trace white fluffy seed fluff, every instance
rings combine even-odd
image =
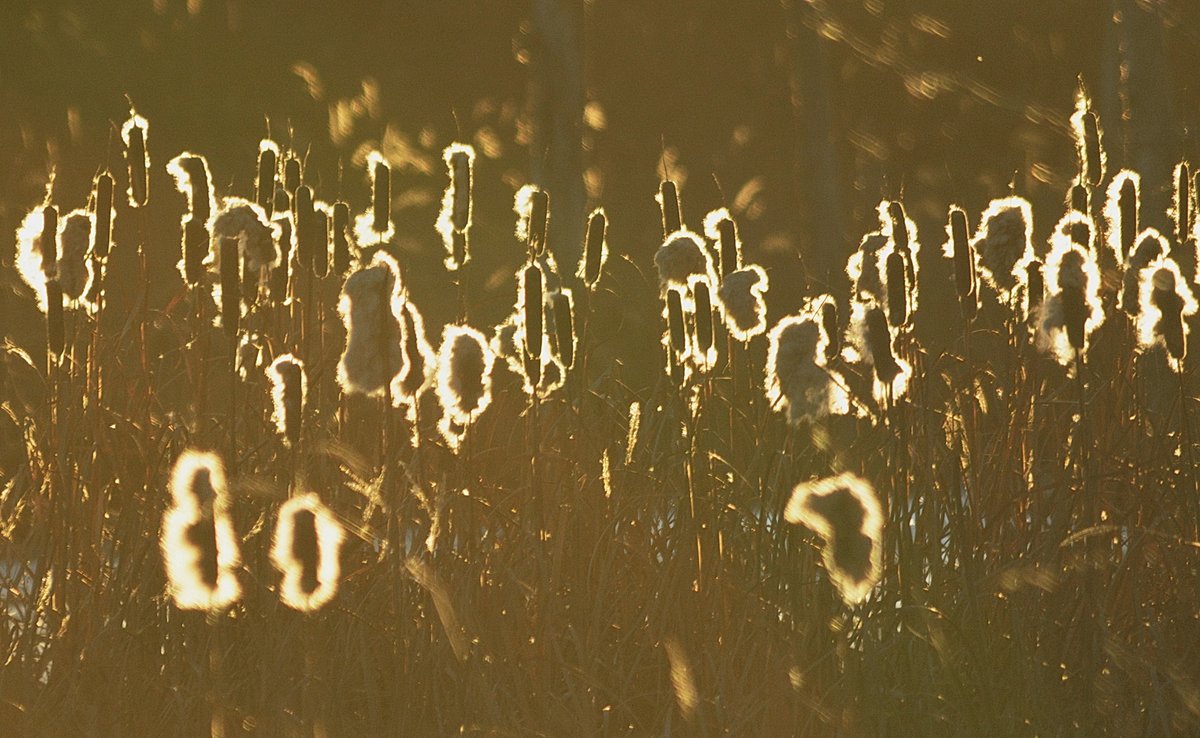
[[[1140,308],[1137,321],[1138,351],[1145,352],[1157,346],[1164,348],[1168,364],[1174,372],[1182,372],[1189,331],[1190,318],[1194,317],[1200,307],[1190,285],[1181,272],[1177,263],[1164,253],[1139,271],[1139,302]],[[1177,326],[1182,339],[1181,345],[1175,348],[1179,355],[1170,350],[1162,307],[1155,297],[1156,290],[1166,294],[1179,310],[1179,322]]]
[[[1051,250],[1046,260],[1044,271],[1046,296],[1040,309],[1037,338],[1039,348],[1048,353],[1062,366],[1072,367],[1075,351],[1070,342],[1067,323],[1068,319],[1067,309],[1074,295],[1082,298],[1085,314],[1082,353],[1086,354],[1089,347],[1091,334],[1104,322],[1105,317],[1100,296],[1100,272],[1093,252],[1074,242],[1070,234],[1071,225],[1078,222],[1078,213],[1068,213],[1060,222],[1050,240]]]
[[[344,528],[332,512],[315,493],[306,493],[290,499],[279,508],[270,555],[272,563],[281,574],[280,597],[285,606],[306,613],[316,612],[332,600],[338,591],[341,573],[340,554],[345,537]],[[301,531],[297,524],[311,525],[311,530]]]
[[[229,515],[229,503],[223,467],[218,457],[211,453],[188,450],[179,457],[173,470],[170,487],[173,503],[164,516],[160,542],[171,596],[179,609],[218,611],[228,608],[240,598],[242,591],[236,575],[241,562],[238,540]]]
[[[94,225],[94,214],[82,209],[75,209],[59,219],[58,232],[58,279],[68,308],[84,308],[90,313],[95,307],[87,298],[94,277],[90,258],[91,244],[91,236]]]
[[[443,159],[448,171],[449,181],[443,197],[435,228],[441,236],[446,253],[444,262],[447,269],[453,271],[464,265],[471,258],[466,236],[472,222],[472,192],[473,170],[476,154],[474,148],[470,144],[454,143],[443,150]],[[462,240],[462,260],[457,257],[456,238]]]
[[[457,450],[468,427],[491,403],[491,373],[494,362],[494,355],[485,337],[476,329],[463,325],[449,325],[444,328],[442,342],[438,355],[437,395],[444,414],[439,429],[452,449]]]
[[[277,267],[281,255],[275,244],[280,235],[279,226],[267,219],[265,212],[254,203],[238,197],[222,198],[220,210],[216,212],[212,223],[210,249],[206,262],[212,272],[219,274],[221,242],[225,239],[235,238],[239,239],[239,252],[247,269],[256,270]]]
[[[713,262],[701,236],[685,228],[668,235],[655,254],[654,259],[659,275],[662,288],[672,286],[687,287],[689,278],[695,275],[707,275],[713,284],[717,284]]]
[[[758,265],[752,264],[729,273],[721,282],[717,295],[723,319],[732,336],[743,343],[766,331],[766,314],[765,295],[770,285],[765,271]]]
[[[882,304],[887,303],[887,259],[897,249],[893,223],[889,210],[891,202],[884,200],[877,205],[879,228],[864,235],[857,250],[848,258],[845,270],[855,293],[862,297],[868,297]],[[918,257],[921,249],[916,224],[905,214],[906,239],[908,246],[908,262],[911,267],[911,283],[906,284],[908,311],[910,315],[916,312],[917,307],[920,266]]]
[[[530,221],[532,213],[534,193],[539,189],[536,185],[526,184],[517,190],[514,196],[514,204],[513,209],[516,216],[515,227],[516,238],[522,243],[526,243],[529,239],[530,233]]]
[[[784,413],[789,424],[798,425],[804,422],[813,422],[830,415],[842,415],[850,413],[850,404],[843,376],[825,364],[824,349],[827,340],[815,315],[800,314],[782,318],[769,332],[764,388],[767,400],[773,409]]]
[[[851,309],[842,353],[843,359],[871,371],[873,378],[873,396],[877,404],[883,407],[890,399],[894,401],[903,397],[907,391],[912,372],[911,365],[895,352],[895,332],[890,326],[885,325],[886,335],[877,338],[886,342],[895,366],[895,374],[890,382],[882,382],[876,369],[876,358],[871,347],[872,343],[868,318],[869,314],[872,310],[881,310],[873,300],[852,300],[850,305]]]
[[[48,300],[46,287],[48,280],[57,279],[57,262],[47,264],[43,262],[43,251],[41,241],[45,224],[44,204],[39,204],[24,217],[16,233],[17,245],[16,267],[22,279],[34,293],[38,308],[42,313],[46,313]]]
[[[785,510],[785,518],[789,523],[805,525],[824,539],[823,562],[832,582],[847,605],[856,605],[865,600],[882,575],[882,537],[883,515],[880,503],[873,486],[866,480],[848,471],[840,475],[801,483],[794,488]]]
[[[337,378],[339,385],[346,394],[364,394],[377,397],[383,396],[392,384],[405,371],[404,328],[400,313],[404,300],[398,264],[385,251],[377,251],[370,264],[351,273],[344,283],[337,308],[347,332],[346,345],[338,365]]]
[[[985,281],[995,289],[1001,303],[1011,306],[1018,293],[1023,293],[1026,284],[1028,266],[1035,258],[1032,233],[1033,225],[1032,205],[1023,198],[1013,196],[992,200],[981,216],[978,227],[970,243],[976,255],[978,268]]]

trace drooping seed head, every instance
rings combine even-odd
[[[879,500],[871,484],[855,474],[847,472],[840,475],[799,484],[794,488],[785,510],[785,518],[789,523],[805,525],[825,540],[822,559],[827,572],[843,600],[849,606],[857,605],[867,597],[882,575],[882,535],[883,516]]]
[[[844,388],[844,377],[826,365],[826,338],[819,322],[813,314],[787,316],[774,326],[768,334],[768,345],[764,388],[768,402],[773,409],[783,412],[791,425],[813,422],[830,415],[842,415],[850,412],[849,398]]]
[[[1074,360],[1085,355],[1090,347],[1090,336],[1104,321],[1103,307],[1100,298],[1100,273],[1094,254],[1075,242],[1070,234],[1071,225],[1076,222],[1078,214],[1069,213],[1059,223],[1051,240],[1051,249],[1044,268],[1046,296],[1041,308],[1038,329],[1038,346],[1048,352],[1061,365],[1071,367]]]

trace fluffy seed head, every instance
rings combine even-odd
[[[59,255],[57,264],[58,278],[68,308],[76,308],[83,307],[90,312],[96,307],[87,300],[94,276],[89,252],[93,227],[93,217],[87,210],[77,209],[72,211],[60,220],[58,230]]]
[[[437,395],[443,411],[443,419],[439,427],[451,448],[456,451],[467,428],[491,403],[491,373],[494,362],[494,356],[485,337],[476,329],[463,325],[451,325],[445,327],[438,359]]]
[[[895,354],[894,343],[895,337],[882,308],[872,301],[852,300],[851,312],[847,334],[847,343],[843,350],[843,358],[852,363],[859,363],[871,368],[874,376],[873,395],[876,402],[881,405],[900,398],[906,393],[911,373],[911,366],[902,358]]]
[[[404,299],[400,309],[403,331],[404,368],[393,381],[392,390],[394,405],[406,404],[410,412],[410,419],[415,419],[415,408],[421,394],[435,379],[437,372],[437,357],[427,339],[422,315],[414,303]]]
[[[549,215],[549,195],[536,185],[528,184],[518,190],[514,198],[514,211],[517,217],[515,230],[517,239],[526,244],[531,255],[541,255],[545,249]]]
[[[1148,228],[1138,235],[1136,243],[1125,263],[1125,271],[1122,278],[1121,307],[1129,316],[1137,316],[1140,311],[1140,297],[1141,271],[1157,259],[1168,255],[1170,248],[1168,240],[1156,229]]]
[[[713,283],[717,283],[711,257],[704,245],[703,239],[697,233],[684,229],[670,233],[656,252],[654,259],[660,278],[660,285],[664,288],[671,285],[675,286],[686,287],[690,278],[694,275],[707,275]]]
[[[340,552],[345,536],[343,526],[313,492],[291,498],[280,507],[270,554],[272,563],[281,574],[280,596],[284,605],[301,612],[311,613],[320,609],[336,596],[340,578]]]
[[[398,376],[405,371],[403,324],[398,317],[404,301],[398,265],[392,257],[382,250],[376,252],[370,264],[355,271],[346,279],[341,292],[338,309],[347,333],[346,345],[339,363],[337,378],[342,391],[348,394],[364,394],[376,397],[383,396]]]
[[[791,523],[804,525],[824,538],[823,561],[830,578],[845,603],[852,606],[862,602],[878,582],[882,573],[882,550],[881,539],[883,516],[879,500],[872,485],[857,475],[848,472],[837,476],[801,483],[794,488],[785,510],[785,519]]]
[[[212,222],[212,245],[207,262],[212,270],[220,272],[219,245],[223,239],[237,239],[239,254],[246,268],[255,271],[277,267],[280,256],[275,244],[280,234],[277,226],[268,220],[264,211],[255,204],[238,197],[227,197],[222,199],[220,209]]]
[[[717,294],[723,319],[732,336],[743,343],[766,331],[766,314],[765,295],[769,286],[768,276],[760,266],[753,264],[727,274],[722,281]]]
[[[1190,319],[1197,314],[1198,303],[1188,282],[1173,259],[1161,255],[1139,271],[1139,293],[1140,311],[1137,324],[1139,351],[1144,352],[1156,346],[1161,346],[1173,371],[1182,373],[1185,362]]]
[[[47,283],[58,277],[57,254],[54,235],[57,230],[57,210],[48,205],[39,205],[30,211],[23,219],[16,233],[17,245],[17,269],[23,280],[34,293],[40,312],[46,313],[48,304],[47,293]],[[46,238],[49,230],[50,237]]]
[[[206,160],[201,156],[185,152],[168,161],[167,170],[174,180],[177,189],[187,197],[188,212],[181,217],[181,255],[177,267],[186,284],[191,285],[199,284],[203,277],[203,261],[208,250],[212,227],[217,208]]]
[[[977,263],[984,278],[996,291],[1002,303],[1011,305],[1020,287],[1024,286],[1028,263],[1035,258],[1032,234],[1033,217],[1031,204],[1022,197],[1009,197],[991,201],[983,213],[977,230],[971,244],[977,255]]]
[[[371,150],[367,156],[367,166],[371,182],[372,198],[372,211],[358,215],[355,220],[354,235],[358,244],[367,246],[381,244],[389,241],[396,235],[391,215],[390,170],[384,156],[378,150]]]
[[[302,418],[307,396],[307,378],[303,362],[289,353],[280,356],[267,368],[266,373],[271,385],[272,408],[272,421],[287,447],[293,447],[299,442],[302,424]]]
[[[742,267],[742,246],[736,224],[727,208],[719,208],[708,213],[704,220],[704,231],[707,238],[718,246],[717,250],[719,255],[719,272],[723,278]]]
[[[188,450],[176,461],[171,481],[173,504],[164,515],[160,543],[168,580],[168,590],[179,609],[222,611],[240,599],[241,589],[236,572],[241,563],[237,537],[228,513],[229,503],[222,464],[214,454]]]
[[[844,378],[826,364],[826,349],[827,337],[815,315],[800,314],[786,317],[778,322],[768,334],[768,349],[765,373],[765,387],[766,397],[772,408],[785,413],[789,424],[798,425],[804,422],[813,422],[826,416],[847,414],[850,410],[849,398],[845,390]]]
[[[1076,243],[1070,235],[1070,226],[1078,220],[1070,213],[1060,221],[1051,240],[1051,249],[1044,268],[1044,276],[1047,293],[1041,309],[1038,330],[1038,345],[1063,366],[1070,366],[1077,355],[1081,357],[1088,351],[1090,335],[1104,322],[1104,313],[1099,293],[1100,285],[1099,268],[1093,253]]]
[[[443,151],[443,160],[448,170],[449,182],[443,196],[441,208],[436,223],[436,229],[441,236],[446,250],[445,265],[448,270],[455,271],[470,259],[467,234],[472,222],[472,202],[473,168],[476,155],[473,147],[467,144],[453,143]]]
[[[1107,188],[1104,212],[1104,217],[1107,227],[1106,244],[1116,264],[1124,264],[1132,253],[1139,230],[1140,194],[1140,176],[1135,172],[1128,170],[1121,170],[1112,180]]]

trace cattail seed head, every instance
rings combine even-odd
[[[445,264],[448,270],[455,271],[469,260],[468,231],[472,222],[472,208],[473,168],[476,155],[473,147],[467,144],[453,143],[443,151],[443,160],[448,170],[449,182],[443,196],[441,208],[436,223],[436,228],[442,238],[446,251]]]
[[[289,151],[284,160],[283,175],[283,186],[290,198],[302,184],[302,165],[300,160]]]
[[[919,243],[916,226],[905,214],[900,204],[883,201],[877,206],[880,228],[865,235],[856,251],[847,260],[846,271],[856,295],[886,304],[893,299],[899,300],[902,293],[907,304],[907,313],[911,316],[918,308]],[[904,281],[896,287],[902,291],[893,298],[889,298],[888,281],[888,259],[893,252],[900,252],[902,259]]]
[[[1024,318],[1026,320],[1035,315],[1042,304],[1045,294],[1045,283],[1043,275],[1044,266],[1041,260],[1035,258],[1029,262],[1026,269]]]
[[[704,221],[705,235],[718,246],[719,264],[719,271],[722,278],[741,268],[742,248],[736,224],[727,208],[720,208],[707,214]]]
[[[794,488],[785,510],[785,518],[789,523],[805,525],[824,539],[823,560],[826,570],[844,602],[850,606],[861,603],[880,580],[882,572],[882,547],[881,540],[883,516],[879,500],[871,483],[848,471],[838,476],[802,483]]]
[[[355,218],[354,235],[356,242],[361,246],[369,246],[381,244],[389,241],[395,236],[395,229],[391,217],[391,192],[390,169],[384,156],[378,150],[372,150],[367,154],[366,163],[371,184],[372,200],[372,207],[370,211],[359,215]]]
[[[219,459],[211,453],[188,450],[179,457],[173,469],[170,487],[173,503],[164,516],[160,544],[167,574],[169,592],[179,609],[218,611],[226,609],[240,598],[242,590],[235,574],[241,562],[238,541],[229,516],[229,503],[223,467]]]
[[[69,308],[83,308],[91,312],[95,307],[88,299],[94,277],[89,253],[93,227],[93,216],[85,210],[77,209],[72,211],[60,220],[57,236],[59,245],[57,267],[59,285]]]
[[[405,299],[400,309],[403,331],[404,368],[393,382],[392,389],[394,404],[407,404],[410,410],[414,410],[421,394],[434,380],[437,370],[437,358],[427,339],[422,315],[416,305]]]
[[[677,187],[675,182],[669,179],[664,179],[660,184],[656,199],[660,206],[662,217],[664,239],[683,228],[682,221],[680,201]]]
[[[1051,240],[1051,249],[1044,268],[1044,279],[1047,293],[1041,308],[1038,329],[1038,345],[1061,365],[1071,367],[1073,360],[1086,354],[1091,334],[1103,323],[1105,317],[1099,293],[1100,285],[1100,273],[1094,254],[1074,241],[1070,234],[1071,227],[1083,216],[1077,213],[1068,213],[1059,223]]]
[[[898,201],[892,201],[887,204],[888,219],[891,225],[891,233],[893,238],[895,249],[901,252],[907,252],[909,248],[907,218],[903,204]]]
[[[301,612],[309,613],[318,611],[336,596],[340,581],[340,552],[345,536],[343,526],[313,492],[291,498],[279,508],[270,555],[273,566],[282,574],[280,596],[284,605]]]
[[[94,182],[92,203],[95,216],[95,223],[93,243],[93,252],[99,259],[107,259],[110,250],[113,219],[113,201],[114,181],[111,175],[106,172],[101,172],[96,178]]]
[[[667,323],[670,340],[670,345],[677,357],[687,354],[687,342],[681,291],[676,287],[670,287],[667,291],[666,299],[667,311]]]
[[[895,337],[888,323],[883,309],[872,301],[853,300],[845,345],[842,354],[846,361],[870,367],[874,377],[873,394],[876,403],[880,405],[903,396],[907,390],[912,369],[905,360],[895,354],[894,347]]]
[[[695,349],[694,356],[698,364],[707,367],[716,363],[716,348],[714,344],[713,311],[711,296],[711,284],[706,277],[696,276],[691,279],[691,294],[694,311],[694,327]]]
[[[768,346],[764,387],[767,401],[773,409],[784,413],[790,425],[798,425],[804,422],[813,422],[830,415],[843,415],[849,412],[849,398],[844,389],[844,380],[840,374],[827,366],[827,338],[815,314],[803,314],[786,317],[778,322],[768,334]]]
[[[344,277],[349,270],[351,265],[350,230],[350,222],[349,207],[347,203],[338,201],[333,205],[332,230],[333,271],[339,277]]]
[[[1093,187],[1098,187],[1104,178],[1106,165],[1106,157],[1102,144],[1102,132],[1098,118],[1093,111],[1090,98],[1080,79],[1076,92],[1074,112],[1070,118],[1079,166],[1079,179],[1081,183],[1086,183]]]
[[[317,247],[318,232],[314,208],[314,199],[312,190],[307,185],[302,185],[296,189],[292,199],[292,226],[295,237],[297,265],[301,271],[311,272],[313,267],[314,252]]]
[[[241,263],[238,254],[238,238],[222,238],[220,248],[220,291],[221,323],[227,335],[234,336],[238,335],[242,306],[241,296],[242,278],[240,269]]]
[[[1106,241],[1109,251],[1117,264],[1122,265],[1129,259],[1133,251],[1139,230],[1140,195],[1140,176],[1135,172],[1123,170],[1112,179],[1107,189],[1104,216],[1107,226]]]
[[[57,250],[56,246],[57,222],[57,209],[49,205],[39,205],[30,211],[23,219],[16,233],[17,245],[17,255],[16,266],[22,279],[34,293],[38,308],[42,313],[46,313],[48,304],[47,293],[47,282],[57,279]]]
[[[268,217],[273,217],[275,208],[275,193],[277,184],[280,150],[278,144],[269,139],[262,139],[259,144],[259,152],[258,156],[255,201]]]
[[[404,303],[399,267],[393,258],[384,251],[376,251],[370,264],[352,272],[343,285],[338,308],[347,332],[346,345],[338,366],[338,383],[345,394],[364,394],[377,397],[385,395],[396,379],[406,370],[403,325],[398,315]]]
[[[571,292],[567,287],[552,293],[550,297],[550,308],[553,315],[555,330],[554,352],[559,364],[565,369],[569,369],[573,366],[576,347],[576,338],[574,328],[573,308]]]
[[[437,396],[444,413],[439,428],[452,450],[457,450],[467,428],[491,403],[491,373],[494,362],[494,356],[485,337],[476,329],[463,325],[451,325],[444,328],[442,343],[438,356]]]
[[[543,275],[539,265],[532,261],[523,271],[520,286],[520,292],[525,331],[524,359],[527,373],[535,387],[540,381],[543,330]]]
[[[1143,352],[1161,345],[1172,371],[1183,372],[1186,355],[1190,318],[1196,315],[1199,306],[1190,285],[1173,259],[1166,256],[1160,256],[1139,271],[1139,293],[1140,311],[1138,321],[1138,351]]]
[[[285,445],[294,448],[299,442],[307,391],[307,378],[303,362],[290,354],[285,354],[276,358],[266,370],[266,374],[271,385],[272,411],[272,420]]]
[[[1033,217],[1031,204],[1023,198],[1009,197],[991,201],[983,213],[977,230],[971,244],[977,255],[979,269],[986,282],[993,287],[1002,303],[1011,304],[1026,276],[1028,263],[1035,257],[1032,235]]]
[[[898,249],[888,255],[886,265],[887,282],[888,288],[887,292],[888,320],[891,325],[900,326],[907,324],[909,317],[907,297],[908,293],[904,252]]]
[[[141,207],[147,203],[148,193],[148,173],[150,165],[147,143],[148,129],[149,125],[147,120],[131,109],[130,116],[122,126],[121,133],[126,149],[125,153],[128,173],[128,197],[129,205],[134,208]]]
[[[206,160],[200,156],[185,152],[168,161],[167,170],[174,180],[177,190],[186,195],[188,211],[181,219],[182,245],[180,259],[177,266],[186,285],[195,286],[203,280],[203,262],[208,250],[211,229],[216,207]]]
[[[1135,245],[1125,263],[1125,272],[1122,280],[1121,307],[1129,316],[1137,316],[1140,312],[1140,298],[1141,272],[1153,262],[1162,257],[1167,257],[1170,249],[1167,239],[1156,229],[1148,228],[1137,237]]]
[[[758,265],[752,264],[727,274],[722,281],[717,294],[724,322],[733,337],[744,343],[766,331],[766,314],[765,295],[769,287],[769,281],[765,271]]]
[[[589,217],[587,227],[583,259],[577,276],[590,288],[594,289],[599,279],[608,256],[608,247],[606,239],[607,217],[603,208],[595,208]]]
[[[330,250],[331,210],[329,205],[321,201],[315,201],[313,211],[313,233],[312,272],[315,276],[323,278],[329,274]]]
[[[660,286],[664,288],[668,286],[686,287],[692,275],[706,275],[715,285],[717,281],[711,258],[702,238],[697,234],[686,229],[670,233],[655,253],[654,259],[660,278]]]
[[[1175,239],[1177,243],[1183,243],[1191,237],[1191,212],[1192,202],[1190,170],[1187,162],[1181,161],[1176,166],[1174,172],[1174,193],[1172,207],[1170,212],[1176,227]]]
[[[824,350],[821,352],[823,361],[822,365],[828,366],[838,358],[842,349],[837,307],[836,303],[829,295],[820,295],[815,303],[820,305],[819,312]]]
[[[272,221],[278,235],[276,241],[280,258],[278,264],[271,269],[270,280],[270,299],[278,305],[290,304],[291,257],[294,250],[294,236],[292,226],[292,217],[290,211],[277,209]]]
[[[972,320],[978,311],[978,293],[974,250],[970,247],[968,219],[966,212],[960,208],[952,205],[949,212],[947,249],[949,253],[945,255],[952,259],[955,283],[961,309],[966,320]]]

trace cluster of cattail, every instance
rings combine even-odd
[[[872,485],[858,475],[847,473],[799,484],[794,488],[785,510],[785,519],[791,523],[804,525],[822,537],[825,543],[822,554],[825,569],[846,605],[858,605],[867,597],[882,575],[882,548],[881,539],[883,516],[879,500]]]

